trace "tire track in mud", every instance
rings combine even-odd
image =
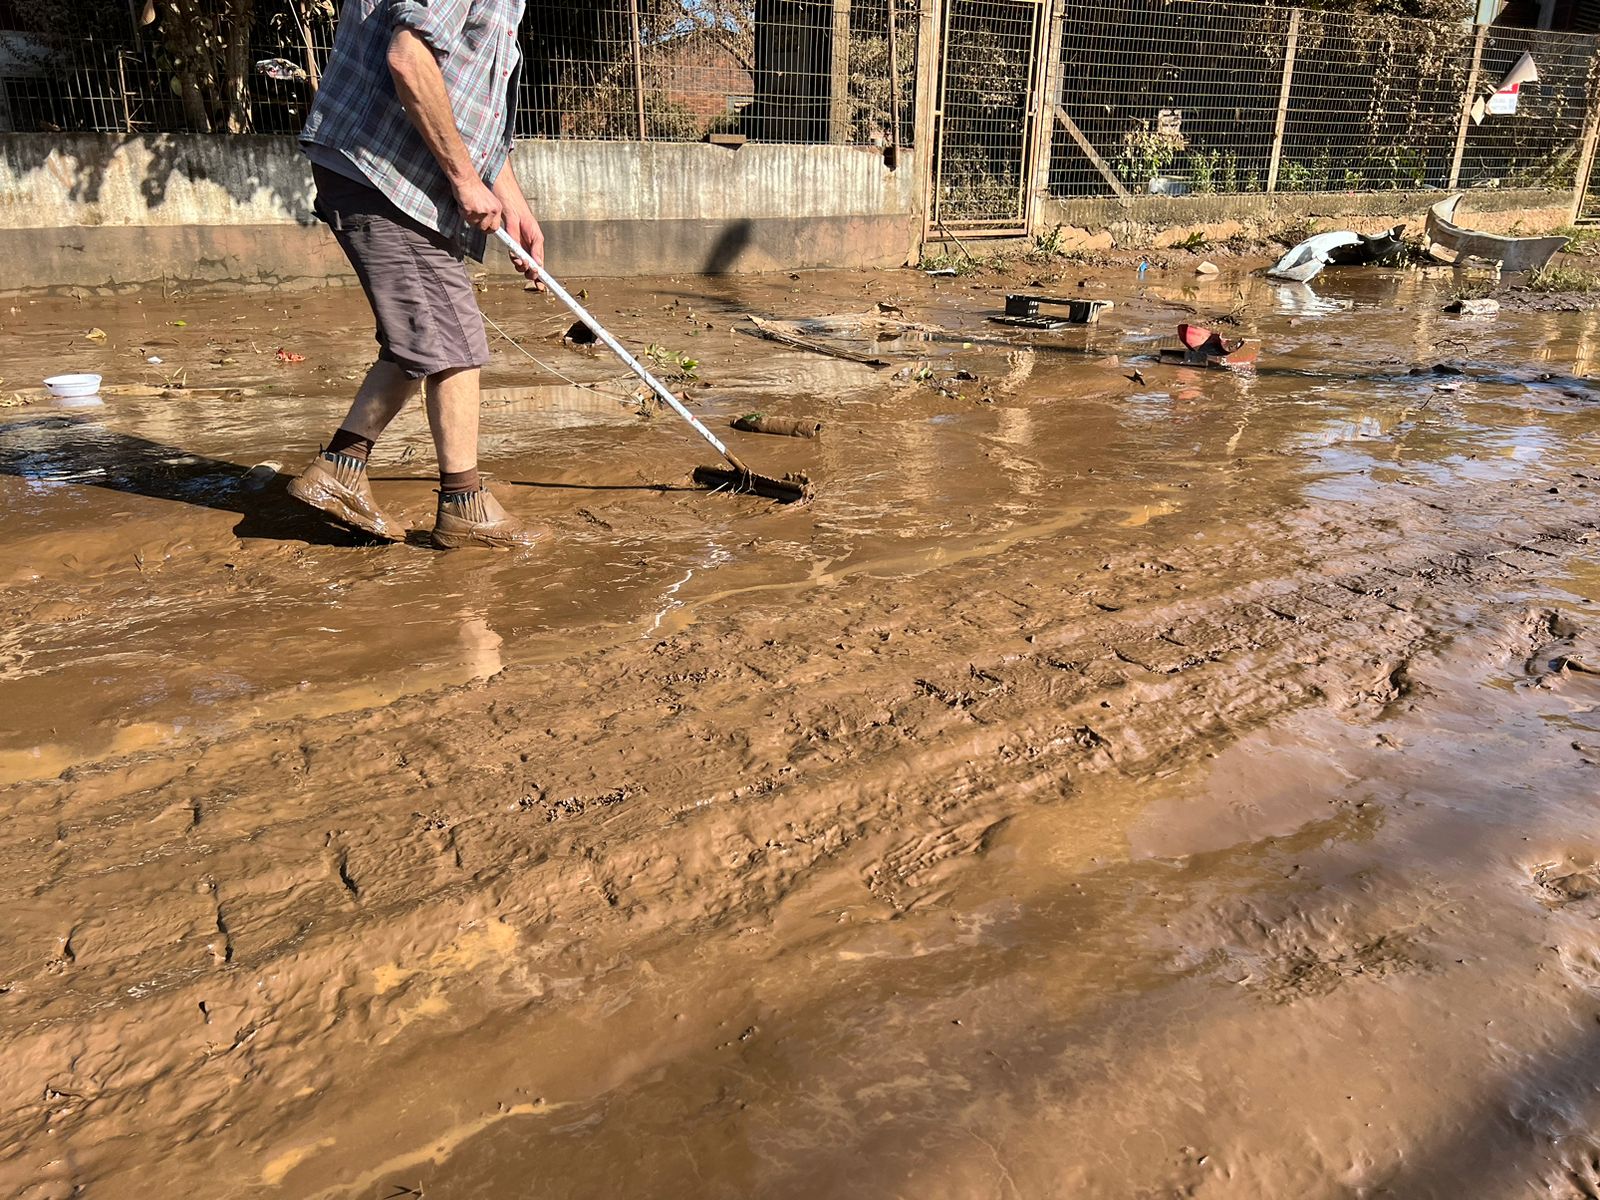
[[[1068,801],[1079,779],[1100,772],[1155,776],[1302,705],[1326,705],[1357,720],[1380,716],[1418,686],[1407,665],[1448,627],[1440,613],[1469,610],[1518,576],[1522,561],[1579,551],[1596,526],[1554,506],[1529,516],[1526,492],[1483,487],[1479,502],[1506,505],[1495,534],[1461,526],[1442,506],[1328,506],[1154,561],[1129,556],[1062,572],[1046,543],[937,569],[915,586],[820,598],[800,614],[775,605],[699,611],[696,625],[647,646],[623,647],[312,725],[272,723],[196,747],[190,762],[135,755],[4,792],[13,835],[0,850],[5,906],[0,979],[10,1016],[0,1043],[0,1180],[42,1178],[45,1127],[75,1145],[76,1177],[107,1180],[139,1163],[155,1179],[197,1185],[234,1149],[192,1140],[233,1122],[252,1154],[316,1111],[320,1064],[380,1053],[416,1019],[459,1030],[505,1007],[552,1000],[574,960],[590,976],[700,930],[756,921],[827,862],[852,863],[866,900],[894,913],[925,902],[1020,806]],[[63,953],[61,913],[71,914],[70,956]],[[137,1129],[137,1150],[109,1140]]]

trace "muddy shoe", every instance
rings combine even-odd
[[[315,508],[343,524],[382,539],[399,542],[405,538],[405,529],[379,509],[370,487],[365,466],[357,460],[343,456],[319,454],[302,474],[290,483],[287,490],[290,496]]]
[[[434,546],[441,549],[454,549],[472,546],[496,548],[529,548],[550,532],[546,526],[522,522],[509,514],[485,487],[475,492],[440,497],[435,529],[431,535]]]

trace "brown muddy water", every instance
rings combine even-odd
[[[729,435],[760,471],[809,471],[819,499],[796,509],[690,489],[689,469],[712,458],[668,414],[644,415],[612,363],[561,346],[559,311],[510,288],[486,295],[487,311],[573,386],[499,343],[485,405],[486,460],[508,505],[556,527],[550,547],[525,556],[362,545],[245,478],[255,463],[300,464],[335,425],[371,348],[357,295],[0,302],[1,395],[62,369],[100,371],[114,387],[96,410],[32,403],[0,410],[0,795],[0,1194],[111,1197],[1589,1197],[1600,1195],[1600,394],[1591,386],[1600,317],[1528,313],[1468,321],[1439,314],[1449,284],[1386,271],[1330,273],[1316,289],[1107,270],[1083,285],[1120,303],[1097,330],[1019,338],[983,322],[1005,285],[890,273],[594,284],[593,305],[621,336],[699,359],[691,400],[719,424],[748,411],[823,420],[818,440]],[[1180,320],[1234,310],[1267,347],[1254,376],[1197,372],[1150,361]],[[433,503],[427,430],[412,410],[380,446],[373,470],[380,498],[425,531]],[[795,321],[896,362],[881,372],[732,333],[741,312]],[[900,304],[908,330],[861,318],[882,300]]]

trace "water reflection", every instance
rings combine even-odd
[[[807,470],[822,486],[814,506],[792,511],[686,489],[685,478],[705,449],[670,416],[641,418],[620,375],[592,387],[530,384],[503,361],[485,398],[486,462],[518,510],[558,528],[536,555],[440,556],[409,547],[367,548],[268,492],[246,492],[241,478],[250,464],[308,454],[344,408],[344,375],[360,368],[341,336],[338,297],[308,299],[304,348],[325,370],[246,401],[209,396],[116,398],[92,415],[0,415],[0,493],[9,513],[0,576],[29,588],[28,606],[0,643],[8,723],[0,752],[44,770],[78,752],[192,737],[198,712],[211,727],[267,711],[286,716],[494,675],[509,668],[684,627],[732,596],[768,596],[785,605],[850,578],[878,587],[953,560],[997,557],[1031,541],[1059,572],[1100,561],[1110,543],[1147,547],[1328,497],[1357,500],[1400,479],[1502,480],[1594,436],[1588,374],[1600,349],[1600,314],[1514,313],[1468,327],[1440,312],[1449,283],[1410,272],[1343,270],[1300,288],[1230,277],[1202,293],[1216,307],[1239,305],[1240,330],[1265,342],[1259,371],[1234,373],[1173,367],[1148,360],[1180,317],[1147,301],[1125,303],[1094,330],[1010,338],[982,324],[992,298],[942,295],[908,332],[881,343],[876,322],[825,318],[809,328],[850,345],[940,369],[927,381],[727,334],[707,339],[692,402],[715,427],[750,409],[819,416],[828,426],[816,441],[738,435],[737,449],[766,471]],[[427,425],[412,407],[379,447],[376,486],[409,524],[426,529],[433,505]],[[1453,359],[1467,374],[1407,374]],[[27,371],[25,342],[7,349]],[[958,368],[975,378],[943,388]]]

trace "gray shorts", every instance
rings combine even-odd
[[[360,280],[375,315],[380,360],[396,364],[409,378],[418,379],[445,371],[486,366],[490,356],[484,323],[461,251],[449,239],[406,216],[376,189],[319,165],[313,165],[317,215],[329,225]]]

